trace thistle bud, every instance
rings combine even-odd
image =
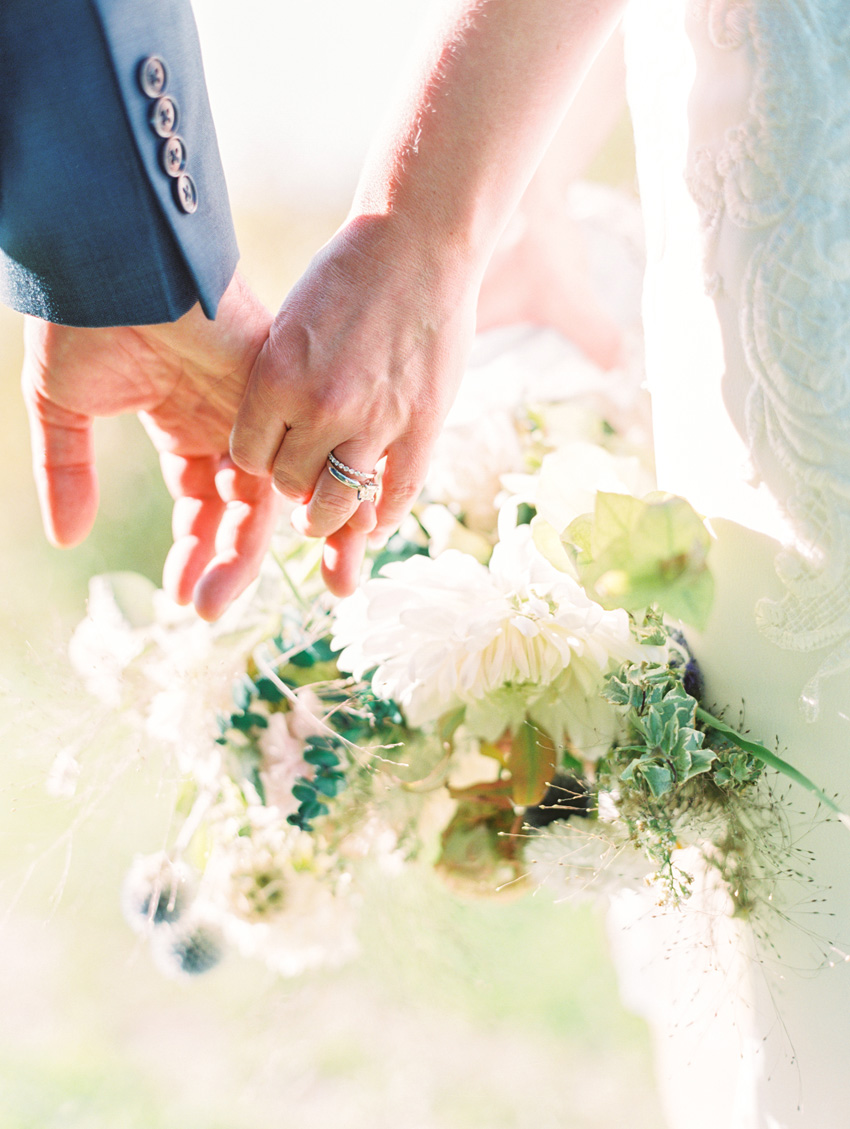
[[[171,925],[178,921],[194,899],[195,884],[191,870],[185,864],[172,862],[165,853],[159,852],[148,856],[138,856],[129,871],[122,886],[121,906],[124,917],[134,931],[142,935],[159,926]]]
[[[224,954],[225,944],[222,931],[216,923],[208,920],[195,919],[173,927],[167,926],[155,933],[152,939],[151,946],[155,964],[164,975],[175,978],[202,974],[210,970],[220,962]]]

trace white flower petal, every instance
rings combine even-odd
[[[625,612],[607,612],[590,599],[575,580],[556,569],[537,551],[529,525],[506,528],[487,568],[463,553],[451,549],[432,559],[420,555],[386,567],[383,576],[364,585],[361,599],[343,601],[336,610],[335,646],[348,643],[340,657],[341,668],[358,672],[377,666],[375,687],[399,701],[411,724],[422,724],[463,703],[479,718],[494,694],[508,686],[528,706],[568,670],[573,693],[599,693],[602,674],[613,662],[640,654]]]

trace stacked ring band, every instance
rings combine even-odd
[[[335,480],[348,487],[357,490],[357,501],[371,501],[377,496],[378,488],[376,482],[372,481],[364,482],[359,482],[343,473],[331,462],[328,468],[331,475]]]
[[[339,460],[331,450],[328,455],[328,460],[331,466],[344,473],[363,480],[374,481],[377,476],[377,471],[367,472],[362,472],[348,466]]]

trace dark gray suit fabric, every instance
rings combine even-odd
[[[197,34],[188,0],[0,0],[0,300],[11,307],[61,324],[93,326],[148,324],[175,320],[198,301],[212,318],[239,259],[227,194],[207,98]],[[152,54],[165,60],[168,75],[166,91],[180,109],[177,130],[186,143],[188,172],[197,186],[198,210],[188,215],[177,206],[173,183],[160,164],[161,141],[149,125],[151,102],[138,85],[139,62]]]

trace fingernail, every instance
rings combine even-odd
[[[290,516],[290,523],[295,531],[306,536],[305,530],[307,525],[307,507],[304,505],[298,505],[292,512]]]

